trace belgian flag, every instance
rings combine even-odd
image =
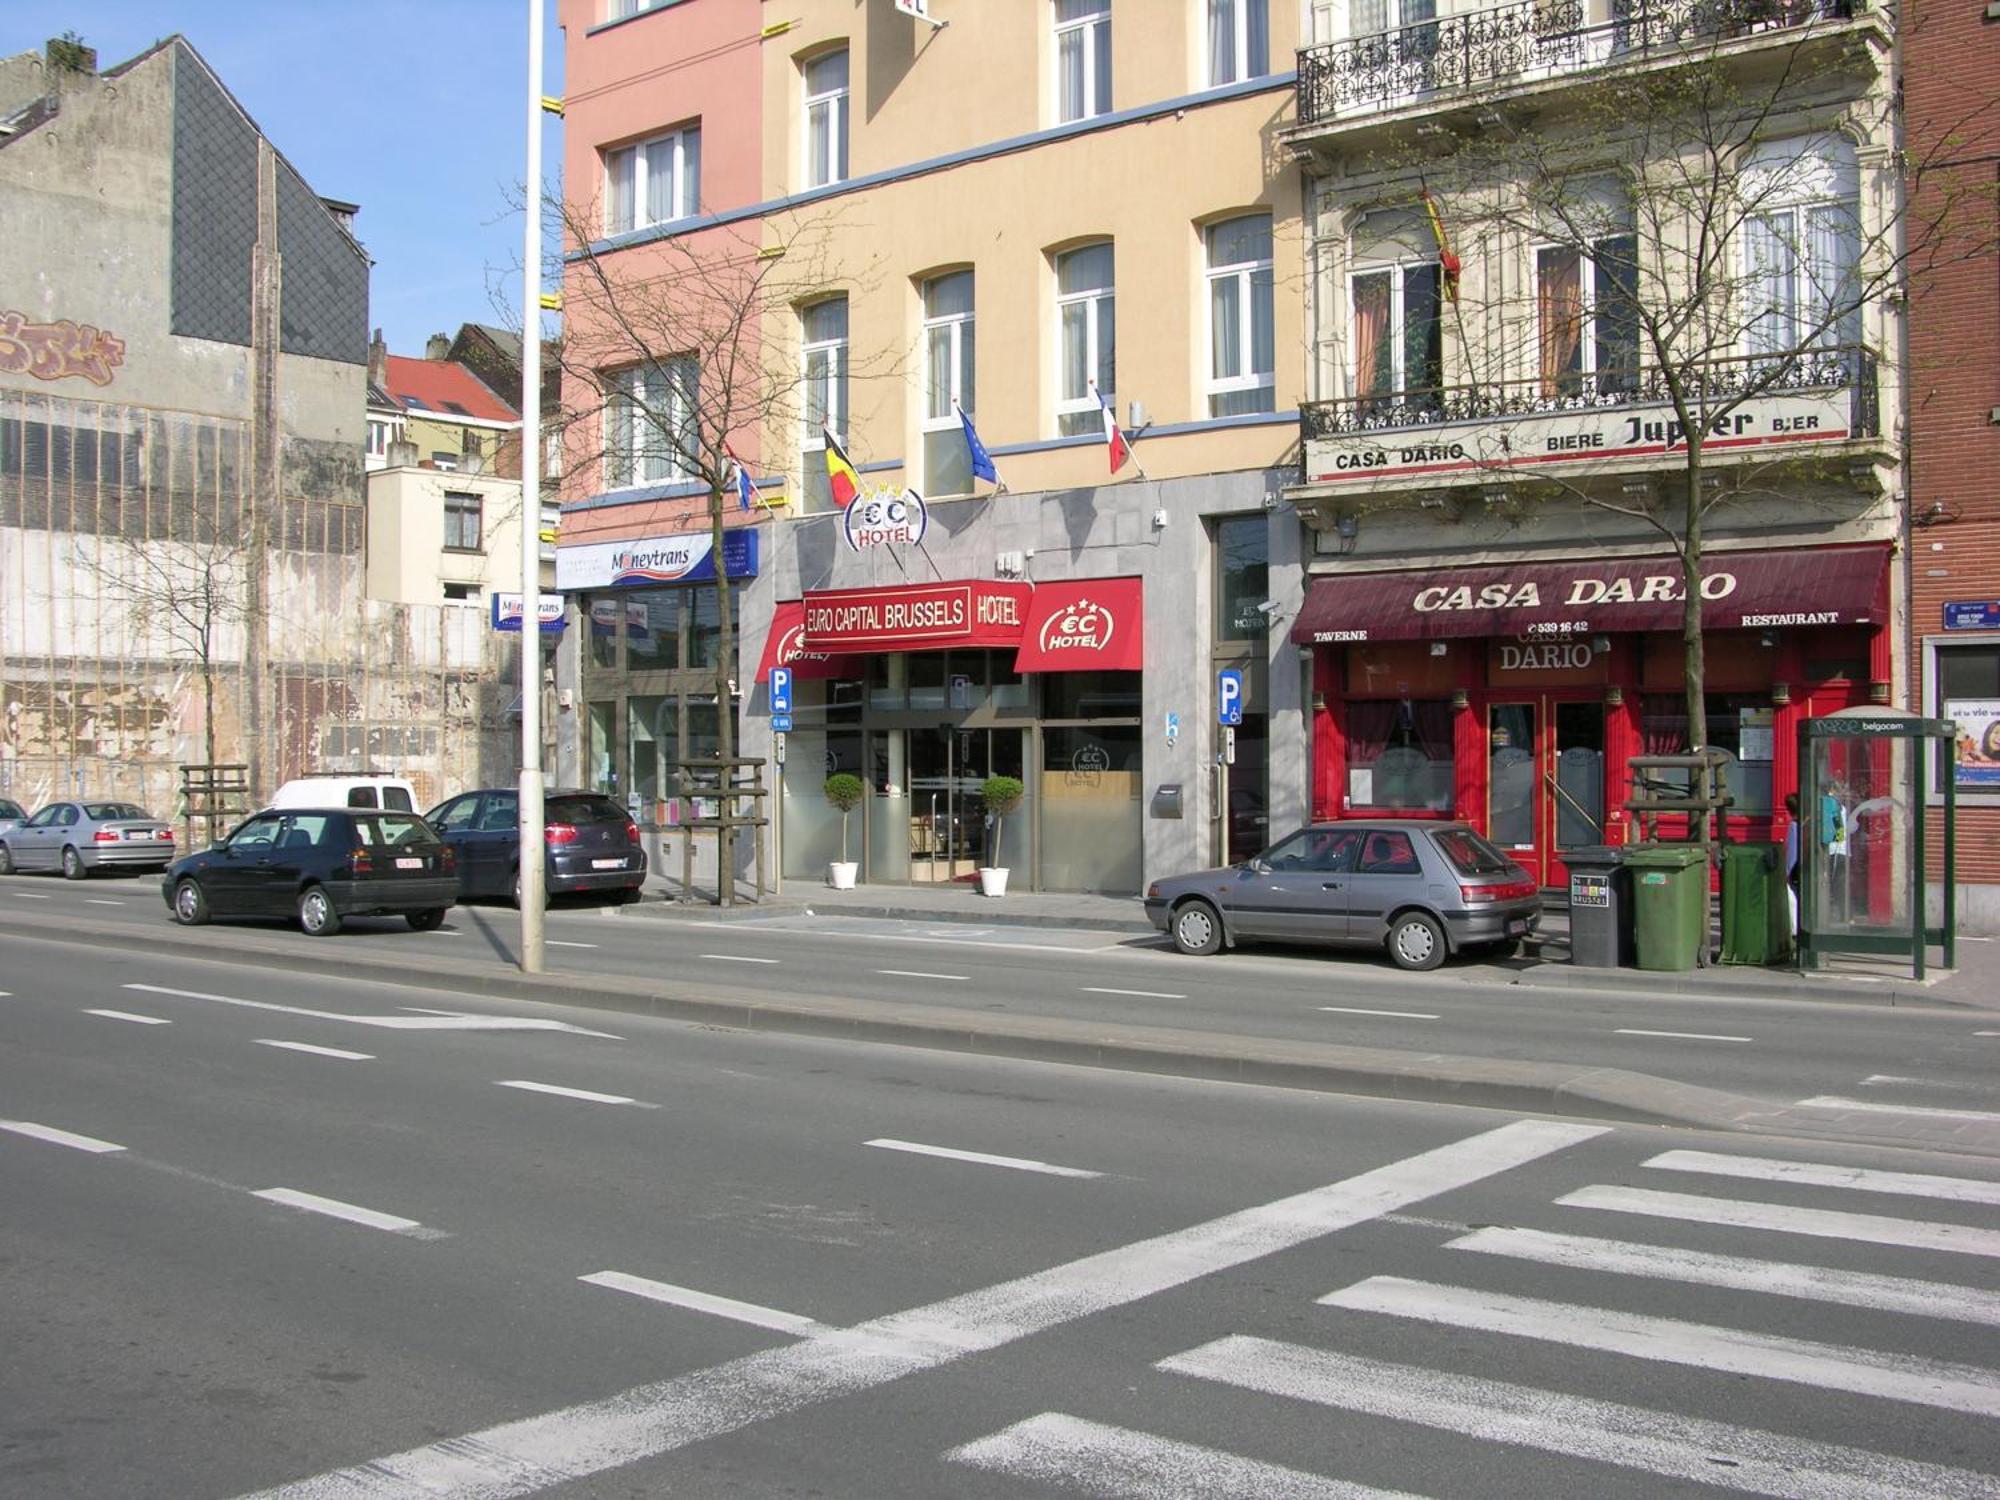
[[[836,506],[844,509],[855,499],[859,491],[858,475],[844,449],[829,427],[823,426],[824,450],[831,497]]]

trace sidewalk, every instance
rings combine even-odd
[[[1551,906],[1519,957],[1454,960],[1440,975],[1488,983],[1752,999],[1838,1000],[1847,1003],[1944,1004],[2000,1010],[2000,941],[1961,937],[1952,971],[1930,966],[1922,983],[1912,979],[1907,963],[1850,957],[1827,969],[1808,974],[1792,969],[1721,965],[1683,973],[1580,967],[1570,963],[1568,909]],[[1012,892],[1001,898],[982,898],[975,885],[865,886],[839,892],[821,882],[786,881],[780,894],[754,903],[741,894],[735,908],[715,906],[713,889],[698,889],[696,902],[681,904],[679,883],[655,874],[648,878],[645,901],[635,910],[649,917],[747,921],[805,914],[964,924],[986,927],[1033,927],[1104,931],[1134,939],[1166,941],[1148,922],[1140,897],[1075,893]]]

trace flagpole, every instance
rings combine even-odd
[[[1440,294],[1447,294],[1453,310],[1453,320],[1460,335],[1461,349],[1470,383],[1476,389],[1475,366],[1458,289],[1444,262],[1451,255],[1443,226],[1441,214],[1424,178],[1420,176],[1420,191],[1438,248],[1440,260]]]

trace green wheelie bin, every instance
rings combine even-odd
[[[1685,971],[1697,968],[1708,933],[1708,859],[1702,845],[1644,843],[1626,847],[1623,864],[1631,871],[1636,965],[1640,970]]]
[[[1783,846],[1775,843],[1754,842],[1728,845],[1723,850],[1721,882],[1722,928],[1721,961],[1726,964],[1773,965],[1788,958],[1791,945],[1790,901],[1783,870]]]

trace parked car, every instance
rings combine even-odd
[[[176,853],[172,827],[135,804],[115,801],[59,801],[48,804],[21,823],[0,831],[0,874],[37,870],[60,871],[68,879],[81,880],[98,868],[164,869]]]
[[[331,772],[312,774],[287,781],[280,786],[267,804],[267,808],[315,808],[338,807],[380,809],[414,812],[418,804],[413,784],[405,778],[388,773],[363,773]]]
[[[439,927],[457,895],[456,859],[427,823],[413,813],[335,809],[268,810],[250,817],[218,845],[178,860],[169,868],[161,889],[170,913],[183,925],[198,925],[218,916],[295,917],[308,936],[332,935],[352,916],[403,915],[411,927],[423,932]]]
[[[4,835],[14,826],[26,820],[29,814],[19,803],[7,798],[0,797],[0,835]]]
[[[1541,901],[1536,881],[1509,857],[1463,823],[1389,819],[1318,824],[1299,830],[1243,864],[1152,882],[1145,899],[1147,915],[1185,954],[1210,954],[1223,944],[1255,939],[1382,948],[1404,970],[1433,970],[1450,954],[1482,945],[1508,945],[1529,933],[1540,919]]]
[[[648,868],[637,825],[622,805],[606,795],[583,790],[554,790],[545,794],[545,890],[551,894],[611,890],[627,902],[638,899]],[[457,856],[461,899],[487,896],[520,900],[519,858],[520,842],[518,791],[509,787],[467,791],[433,808],[425,817]]]

